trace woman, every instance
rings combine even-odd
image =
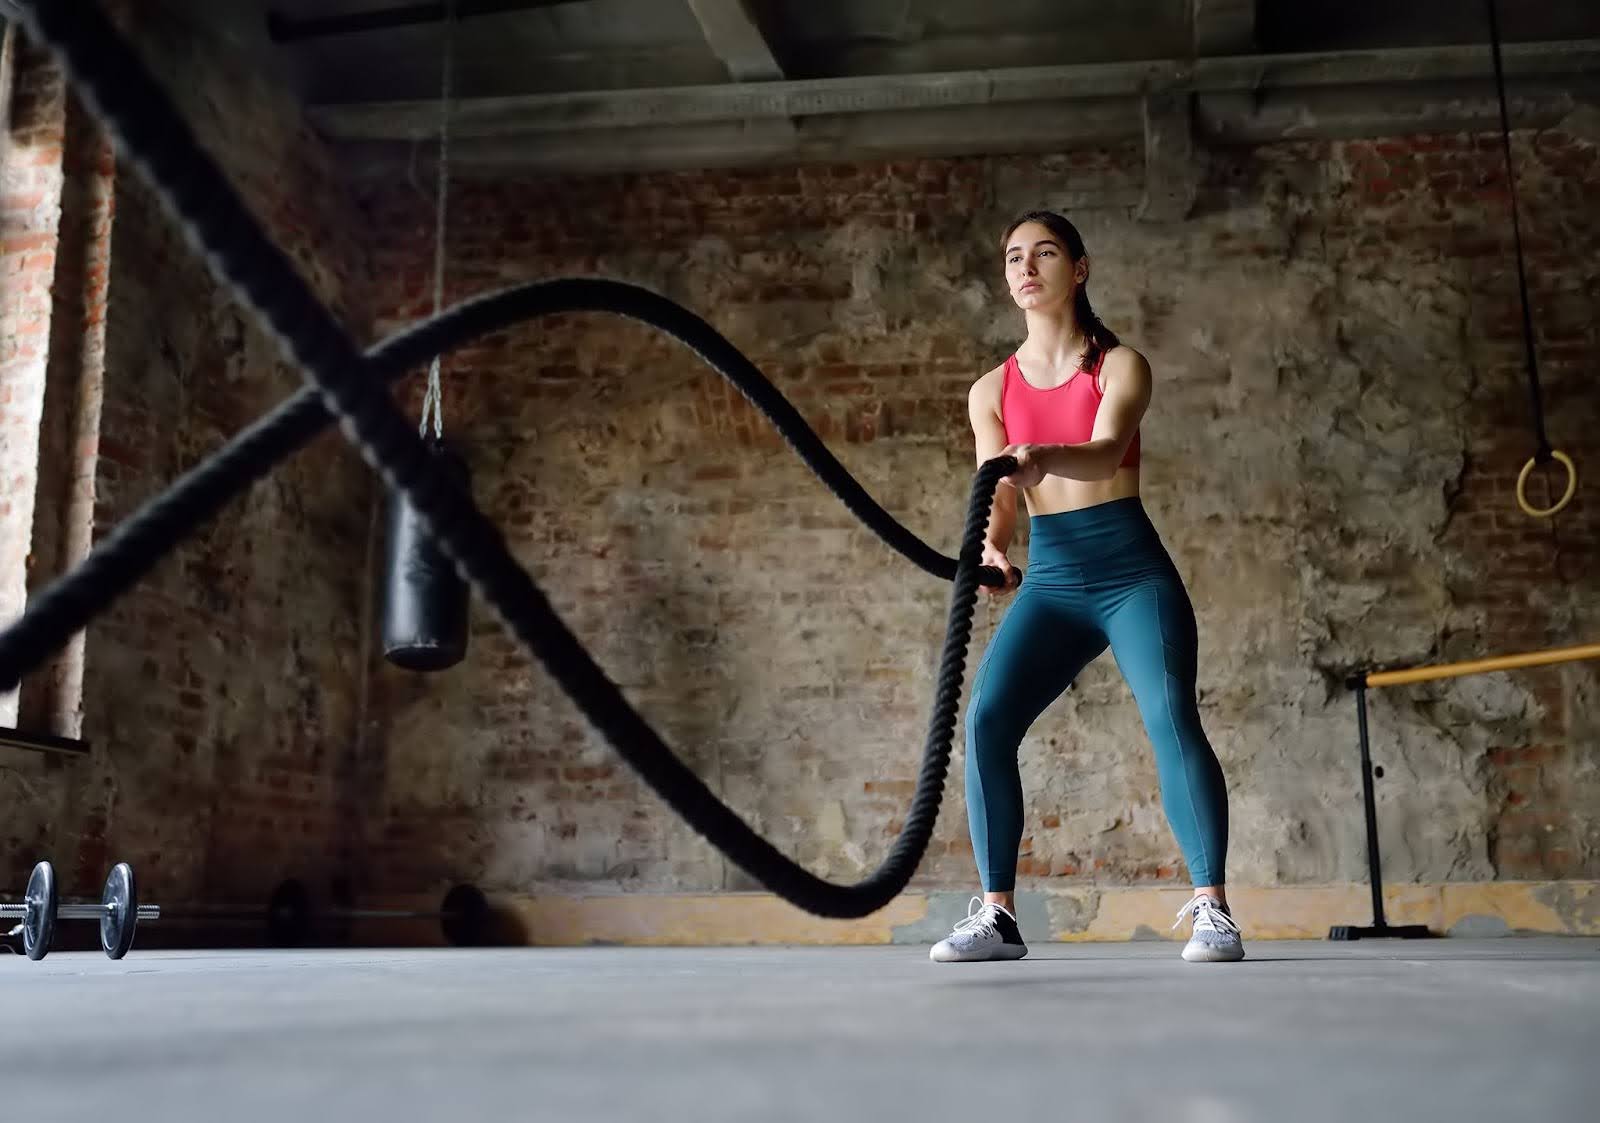
[[[1228,807],[1222,771],[1200,725],[1195,696],[1198,635],[1191,601],[1139,498],[1139,424],[1151,398],[1151,370],[1144,356],[1121,343],[1094,315],[1085,290],[1091,267],[1079,231],[1053,212],[1030,212],[1013,223],[1002,242],[1008,291],[1026,316],[1027,337],[1013,356],[974,383],[968,401],[979,464],[1004,452],[1018,459],[1018,468],[997,490],[981,562],[1002,569],[1009,585],[990,596],[1009,596],[1013,571],[1006,556],[1015,525],[1017,492],[1023,493],[1031,523],[1027,578],[977,669],[966,717],[966,787],[972,843],[985,893],[981,905],[930,951],[935,962],[1018,959],[1027,954],[1015,914],[1014,883],[1023,816],[1017,749],[1033,720],[1109,645],[1133,694],[1155,752],[1165,813],[1184,855],[1195,890],[1178,916],[1192,921],[1192,935],[1182,954],[1190,962],[1243,959],[1241,936],[1227,906],[1224,883]]]

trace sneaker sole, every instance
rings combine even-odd
[[[1020,960],[1027,955],[1027,947],[1004,944],[991,953],[983,956],[965,957],[955,955],[947,958],[936,956],[934,950],[930,950],[930,961],[944,963],[1010,961]]]
[[[1185,947],[1181,954],[1183,959],[1188,962],[1235,962],[1243,960],[1245,956],[1243,947],[1233,950],[1204,946],[1196,948]]]

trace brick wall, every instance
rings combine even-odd
[[[1459,305],[1466,378],[1454,418],[1461,447],[1459,474],[1445,486],[1445,518],[1433,531],[1442,571],[1431,595],[1443,601],[1432,646],[1414,650],[1414,658],[1455,660],[1583,642],[1600,635],[1600,507],[1584,465],[1595,461],[1600,402],[1594,383],[1600,344],[1594,321],[1600,276],[1593,254],[1600,241],[1600,215],[1584,201],[1600,178],[1600,155],[1594,143],[1555,130],[1517,137],[1514,149],[1527,276],[1550,440],[1580,464],[1580,491],[1572,506],[1550,521],[1530,519],[1515,504],[1515,478],[1535,448],[1514,262],[1510,255],[1509,198],[1498,136],[1424,138],[1350,146],[1353,189],[1366,221],[1370,252],[1406,251],[1402,261],[1423,260],[1444,287],[1444,295],[1412,294],[1410,302]],[[1487,870],[1502,878],[1592,877],[1600,865],[1598,740],[1594,723],[1595,665],[1589,662],[1401,690],[1383,701],[1403,733],[1400,783],[1430,790],[1437,767],[1460,771],[1475,800],[1434,832],[1469,832]],[[1527,496],[1540,507],[1561,494],[1566,474],[1553,466],[1532,476]],[[1427,808],[1390,818],[1401,855]]]
[[[1016,346],[1022,326],[999,284],[994,238],[1016,211],[1051,204],[1077,219],[1095,257],[1095,307],[1155,365],[1158,392],[1145,426],[1145,500],[1196,600],[1202,635],[1201,708],[1233,789],[1232,881],[1310,884],[1365,876],[1352,703],[1340,684],[1352,666],[1438,661],[1587,640],[1599,633],[1593,485],[1557,520],[1535,523],[1517,512],[1509,488],[1530,449],[1505,192],[1494,137],[1442,136],[1379,142],[1295,143],[1211,156],[1196,213],[1179,225],[1135,222],[1143,156],[1137,144],[1038,157],[458,184],[452,189],[451,299],[519,280],[584,272],[636,280],[687,303],[749,353],[883,505],[943,551],[955,548],[973,463],[963,399],[969,382]],[[8,883],[49,854],[76,892],[128,857],[153,898],[255,896],[286,875],[408,892],[467,877],[493,888],[743,889],[749,883],[657,803],[478,605],[468,663],[434,678],[375,665],[368,649],[370,476],[332,432],[224,512],[86,635],[80,693],[56,677],[38,694],[40,721],[80,721],[97,752],[89,762],[0,762],[9,807]],[[682,349],[633,324],[574,314],[484,340],[446,361],[446,427],[471,453],[478,495],[564,616],[638,705],[724,798],[815,872],[851,880],[876,864],[901,822],[922,742],[949,586],[913,571],[852,521],[742,400]],[[214,285],[134,173],[109,167],[88,132],[65,144],[72,110],[47,67],[20,86],[1,216],[7,308],[0,431],[44,444],[0,456],[0,470],[38,477],[7,489],[4,543],[44,542],[56,568],[299,384],[251,319]],[[1428,881],[1600,876],[1594,668],[1574,665],[1373,693],[1372,715],[1387,877]],[[263,219],[353,331],[394,329],[431,309],[432,205],[410,184],[362,188],[357,207],[250,35],[169,19],[154,5],[132,26],[198,130]],[[1041,720],[1021,750],[1029,805],[1023,883],[1179,883],[1185,871],[1162,817],[1147,740],[1113,661],[1102,657]],[[1596,448],[1597,151],[1593,140],[1558,130],[1515,138],[1551,437],[1589,472]],[[958,780],[921,873],[923,884],[968,886],[973,875]],[[74,282],[77,307],[29,333],[49,272]],[[57,360],[79,408],[50,415],[47,382]],[[41,481],[62,516],[17,513]],[[971,665],[1005,610],[981,607]],[[15,602],[26,556],[0,557]]]
[[[1508,490],[1533,444],[1528,432],[1505,192],[1495,137],[1430,136],[1383,142],[1292,143],[1212,156],[1196,214],[1181,225],[1137,224],[1126,206],[1142,174],[1136,145],[1032,158],[461,184],[452,189],[451,298],[524,279],[586,272],[635,280],[688,303],[749,353],[887,508],[943,551],[954,549],[973,465],[964,389],[1018,343],[1021,317],[1003,300],[994,239],[1016,211],[1053,204],[1076,218],[1095,258],[1095,307],[1154,363],[1158,389],[1145,429],[1144,498],[1198,604],[1203,715],[1233,789],[1232,880],[1254,884],[1362,879],[1365,869],[1352,703],[1340,684],[1352,666],[1439,661],[1591,639],[1599,632],[1593,486],[1553,523],[1525,519]],[[642,328],[595,316],[565,316],[481,342],[446,363],[447,427],[472,453],[478,494],[569,622],[628,694],[712,786],[788,852],[829,877],[854,879],[879,860],[905,809],[922,740],[948,588],[891,555],[854,523],[719,377]],[[392,890],[469,875],[501,888],[738,888],[748,884],[653,799],[507,637],[480,613],[468,663],[433,679],[383,669],[374,687],[385,730],[374,750],[371,883]],[[1375,693],[1372,708],[1387,875],[1402,880],[1596,876],[1594,669],[1580,665]],[[1029,807],[1023,881],[1182,882],[1182,862],[1162,817],[1148,743],[1116,666],[1105,656],[1037,724],[1021,750]],[[1555,132],[1515,137],[1551,436],[1583,464],[1596,462],[1595,297],[1597,149],[1592,142]],[[383,329],[428,312],[432,210],[413,190],[386,186],[365,192]],[[970,885],[973,873],[958,782],[920,876],[930,884]],[[971,663],[1004,611],[981,608]]]
[[[91,759],[19,764],[0,773],[19,788],[6,881],[18,882],[37,857],[53,857],[70,892],[94,888],[112,861],[130,860],[153,899],[258,898],[286,875],[324,882],[347,866],[351,767],[359,735],[372,483],[357,454],[330,432],[224,511],[87,631],[81,663],[81,735],[95,747]],[[58,205],[86,217],[105,254],[83,256],[80,281],[105,273],[76,314],[101,335],[81,353],[103,366],[103,395],[91,426],[64,426],[45,463],[62,490],[89,503],[83,523],[98,538],[301,384],[249,313],[217,286],[135,171],[95,160],[74,166],[70,145]],[[286,88],[266,64],[260,28],[248,34],[146,5],[124,23],[196,132],[277,239],[356,334],[365,335],[365,260],[352,230],[338,177]],[[72,560],[74,524],[61,528],[60,559]],[[93,465],[88,481],[68,457],[80,453]],[[97,188],[115,177],[115,208]],[[60,362],[66,339],[51,341],[51,363]]]

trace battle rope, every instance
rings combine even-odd
[[[448,555],[510,630],[542,663],[593,725],[671,808],[745,871],[789,902],[818,915],[856,918],[881,908],[905,886],[925,851],[942,797],[981,568],[986,583],[998,583],[999,574],[977,564],[996,485],[1017,466],[1010,456],[986,461],[974,478],[959,555],[954,561],[939,554],[888,515],[838,463],[796,411],[734,347],[690,312],[645,290],[606,281],[572,280],[525,286],[468,302],[387,341],[364,358],[254,219],[162,92],[94,5],[84,0],[19,0],[31,33],[57,55],[80,96],[153,188],[213,271],[260,319],[313,385],[257,422],[114,531],[82,564],[47,588],[16,623],[0,634],[0,689],[9,689],[134,584],[189,531],[317,432],[332,415],[390,488],[402,491]],[[591,657],[509,552],[497,527],[446,477],[430,471],[427,447],[389,400],[387,381],[431,356],[535,315],[590,309],[617,311],[672,333],[732,381],[767,415],[820,479],[885,542],[927,571],[954,581],[933,707],[911,809],[888,855],[875,871],[852,886],[828,883],[793,862],[755,832],[682,763]]]

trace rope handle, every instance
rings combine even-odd
[[[1012,577],[1009,581],[1002,576],[1002,572],[997,566],[980,565],[977,569],[978,581],[980,586],[1018,588],[1022,583],[1025,571],[1020,567],[1013,566],[1011,570]]]
[[[1542,509],[1533,507],[1526,496],[1526,485],[1533,469],[1541,460],[1540,456],[1531,457],[1519,472],[1516,485],[1516,499],[1522,510],[1533,518],[1549,518],[1567,506],[1575,495],[1577,484],[1577,474],[1574,462],[1567,454],[1559,450],[1551,449],[1548,458],[1563,464],[1567,473],[1567,483],[1564,493],[1554,505]]]

